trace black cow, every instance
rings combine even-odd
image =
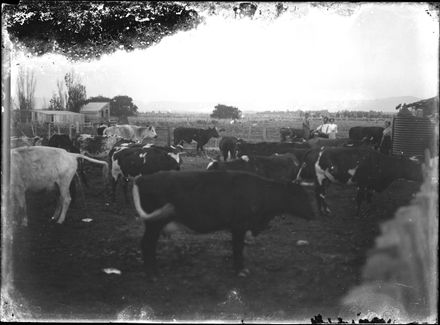
[[[110,159],[111,163],[112,189],[112,201],[115,202],[116,198],[116,188],[118,180],[121,176],[124,180],[124,192],[126,203],[129,201],[127,187],[129,177],[134,177],[138,175],[148,175],[163,170],[180,170],[181,161],[179,152],[174,152],[171,148],[145,145],[134,143],[126,143],[126,145],[123,144],[119,147],[112,148]]]
[[[219,143],[219,148],[222,153],[225,162],[226,160],[227,162],[228,154],[230,154],[231,159],[236,159],[236,145],[238,140],[236,137],[232,136],[225,136],[223,137],[222,137]]]
[[[200,151],[198,150],[204,151],[203,146],[209,141],[211,137],[218,138],[219,136],[217,129],[215,127],[206,129],[194,128],[182,127],[178,127],[173,131],[174,139],[174,145],[183,145],[184,142],[191,143],[193,140],[197,142],[196,152]]]
[[[318,153],[318,158],[315,164],[315,173],[316,189],[315,193],[319,209],[324,214],[331,213],[325,200],[326,188],[330,183],[354,184],[358,187],[357,198],[357,212],[359,216],[362,201],[366,197],[368,202],[371,202],[372,191],[380,192],[387,188],[394,180],[401,178],[409,180],[418,181],[422,181],[422,172],[420,164],[403,157],[394,157],[388,156],[367,148],[324,148]]]
[[[75,146],[73,142],[70,138],[68,134],[53,134],[50,138],[48,144],[48,146],[53,147],[65,149],[66,151],[74,153],[80,153],[79,148]]]
[[[241,139],[237,141],[237,156],[240,157],[243,155],[257,155],[268,156],[272,155],[276,153],[280,154],[290,152],[295,149],[307,149],[311,147],[307,142],[301,143],[290,143],[270,142],[248,143]]]
[[[384,128],[382,127],[374,127],[376,126],[368,127],[357,126],[355,127],[350,128],[349,133],[349,138],[353,140],[368,140],[375,146],[376,150],[380,144],[383,134]]]
[[[97,127],[97,135],[102,136],[105,134],[103,133],[104,131],[108,126],[109,125],[102,124],[101,125]]]
[[[250,231],[255,235],[265,229],[272,218],[284,213],[307,219],[313,218],[313,211],[306,192],[300,185],[273,181],[250,173],[237,171],[166,171],[136,178],[134,183],[133,192],[134,205],[140,217],[145,222],[145,230],[141,245],[146,273],[157,273],[156,266],[156,245],[162,229],[166,230],[181,225],[199,233],[208,233],[223,230],[228,230],[232,232],[233,254],[233,262],[235,269],[239,276],[246,276],[250,271],[244,268],[243,252],[245,232]]]
[[[296,141],[309,140],[306,136],[305,131],[304,129],[300,129],[288,127],[284,127],[280,128],[280,142],[293,141],[291,142]],[[309,137],[310,139],[310,134]]]
[[[215,161],[209,163],[207,167],[208,170],[238,170],[251,172],[259,175],[268,178],[280,181],[292,181],[296,179],[299,169],[300,163],[293,153],[287,153],[285,154],[268,156],[242,156],[238,159],[225,162]]]

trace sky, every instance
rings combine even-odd
[[[147,49],[128,52],[120,51],[90,62],[71,63],[61,56],[52,54],[34,58],[21,52],[14,52],[12,67],[12,93],[15,94],[15,80],[18,66],[23,66],[33,70],[37,78],[36,97],[45,98],[47,102],[57,89],[56,82],[72,69],[80,75],[89,97],[100,95],[111,97],[118,95],[129,95],[142,112],[148,102],[210,102],[236,106],[243,110],[291,109],[298,104],[316,103],[327,101],[360,100],[402,96],[429,98],[438,94],[438,52],[439,26],[438,17],[426,13],[427,6],[414,3],[371,4],[344,4],[337,10],[328,10],[323,7],[313,7],[308,4],[289,3],[290,10],[276,19],[265,19],[264,15],[254,19],[236,19],[219,15],[206,17],[206,23],[191,31],[180,32]],[[344,8],[354,9],[351,15],[340,14]]]

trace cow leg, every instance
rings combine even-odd
[[[366,193],[366,189],[364,188],[359,187],[357,193],[356,199],[357,205],[357,215],[358,217],[361,216],[361,209],[362,201],[364,200]]]
[[[59,186],[56,182],[55,185],[55,187],[58,191],[59,192],[58,195],[59,195],[57,201],[56,208],[50,220],[52,221],[56,221],[58,218],[60,214],[62,207],[62,203],[61,199],[62,199],[61,195],[61,191]],[[70,191],[70,188],[69,189]]]
[[[119,179],[119,175],[115,177],[117,178],[111,177],[112,183],[112,202],[115,202],[116,200],[116,191],[117,183]]]
[[[69,189],[71,197],[72,198],[71,203],[74,204],[76,200],[76,177],[74,177],[71,182],[70,185]]]
[[[124,178],[123,181],[123,188],[125,200],[125,203],[128,205],[130,201],[128,193],[128,186],[129,180],[128,178]]]
[[[69,191],[69,186],[66,185],[68,184],[61,184],[60,187],[60,203],[62,207],[61,213],[59,218],[57,222],[58,224],[62,224],[64,221],[71,201],[71,197]]]
[[[322,214],[327,215],[331,213],[330,209],[329,209],[325,199],[326,191],[326,187],[328,186],[328,182],[330,182],[326,179],[324,179],[320,185],[317,181],[315,188],[315,194],[318,205],[319,210]]]
[[[27,208],[25,195],[23,192],[23,195],[16,195],[16,201],[18,213],[19,215],[23,210],[23,216],[21,220],[22,227],[23,226],[28,226],[29,222],[28,223]]]
[[[223,155],[224,161],[227,161],[229,152],[230,151],[226,150],[224,152],[223,150]]]
[[[89,187],[85,173],[84,166],[84,159],[78,159],[78,173],[81,179],[81,180],[87,188]]]
[[[244,239],[246,231],[241,229],[239,230],[233,230],[232,233],[233,258],[233,260],[234,268],[237,273],[237,275],[241,277],[245,277],[249,274],[249,270],[245,268],[244,267],[243,248],[244,250]]]
[[[236,153],[233,149],[232,151],[231,149],[230,154],[231,159],[236,159]]]
[[[143,257],[144,265],[144,270],[147,276],[152,276],[154,277],[158,275],[157,267],[156,262],[156,249],[158,240],[162,229],[164,225],[163,223],[154,223],[144,222],[145,226],[145,231],[141,243],[141,248]]]

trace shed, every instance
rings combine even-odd
[[[48,122],[56,124],[74,124],[78,123],[84,125],[85,119],[84,115],[79,113],[68,111],[41,110],[31,110],[31,121],[34,122],[43,123]]]
[[[80,112],[81,113],[85,115],[85,121],[88,122],[104,122],[109,120],[110,116],[110,102],[91,102],[81,107]]]
[[[435,131],[438,127],[438,97],[436,97],[409,104],[400,105],[396,108],[400,108],[399,112],[393,120],[393,141],[392,150],[394,155],[414,156],[423,156],[426,148],[430,149],[432,155],[438,154],[438,135]],[[409,108],[413,109],[410,112]],[[436,114],[437,118],[434,117]]]

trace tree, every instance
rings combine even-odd
[[[87,104],[93,102],[111,102],[112,99],[111,98],[100,95],[93,97],[91,97],[86,100],[85,104]]]
[[[74,112],[79,112],[81,107],[86,101],[86,90],[84,85],[82,85],[79,76],[76,75],[74,71],[66,74],[64,79],[67,89],[68,98],[66,108],[67,106],[67,110]]]
[[[60,111],[66,109],[66,104],[68,100],[68,96],[64,88],[64,84],[62,80],[58,80],[57,82],[57,86],[58,92],[53,94],[49,104],[49,110],[56,110]]]
[[[120,96],[115,96],[110,102],[110,115],[120,117],[127,116],[131,116],[137,114],[138,106],[134,105],[133,100],[131,97],[124,95],[118,95]]]
[[[240,119],[241,117],[241,113],[242,113],[238,108],[221,104],[218,104],[215,108],[213,112],[210,116],[213,118],[226,119]]]
[[[34,109],[35,101],[35,93],[36,81],[35,77],[34,72],[26,69],[20,68],[18,72],[17,85],[17,90],[18,106],[19,110],[30,110]]]

